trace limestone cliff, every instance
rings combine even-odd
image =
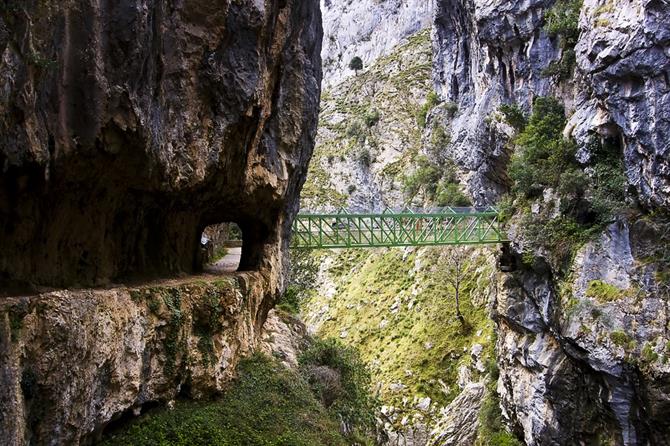
[[[451,143],[444,150],[469,172],[468,186],[477,203],[494,203],[508,189],[507,164],[514,145],[509,142],[516,131],[499,116],[500,105],[509,104],[528,114],[536,96],[554,96],[565,106],[569,119],[564,135],[576,141],[578,161],[586,166],[595,155],[593,141],[608,141],[621,158],[628,185],[626,211],[621,213],[566,260],[559,254],[560,246],[533,247],[528,220],[512,219],[511,236],[521,270],[506,276],[496,307],[500,372],[498,387],[508,424],[528,445],[571,444],[664,445],[668,440],[668,356],[667,219],[669,170],[668,71],[670,64],[668,57],[670,5],[660,0],[512,1],[444,0],[438,2],[434,33],[434,83],[444,99],[456,102],[464,113],[451,124]],[[559,217],[566,202],[554,191],[548,190],[532,204],[532,218]],[[555,7],[576,8],[574,35],[566,36],[551,31],[550,15]],[[573,20],[563,8],[560,18]]]
[[[179,396],[202,397],[222,391],[240,357],[256,347],[262,324],[282,288],[284,261],[291,223],[314,143],[320,93],[321,18],[317,2],[300,0],[159,2],[150,0],[94,1],[6,1],[0,4],[0,297],[0,348],[0,442],[7,445],[90,443],[112,422]],[[191,273],[201,268],[200,235],[206,226],[222,222],[237,222],[244,236],[239,274],[207,275],[141,284],[149,277]]]
[[[0,8],[0,281],[58,286],[103,284],[120,277],[193,271],[199,267],[199,235],[207,225],[227,221],[237,222],[246,236],[241,268],[277,270],[313,144],[319,103],[321,30],[318,5],[312,1],[192,1],[173,4],[148,0],[126,0],[119,2],[79,0],[65,2],[7,0]]]

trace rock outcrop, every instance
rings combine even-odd
[[[618,143],[630,189],[641,209],[657,211],[655,218],[638,213],[623,215],[566,264],[561,264],[551,249],[536,251],[527,243],[524,225],[518,221],[512,227],[513,249],[537,259],[504,278],[496,309],[500,374],[498,389],[509,425],[528,445],[615,444],[627,445],[668,444],[668,393],[667,348],[667,262],[667,222],[657,216],[668,209],[669,142],[668,27],[670,4],[652,0],[621,1],[587,0],[582,3],[572,68],[558,76],[551,71],[572,50],[546,31],[546,14],[557,2],[549,0],[514,1],[446,0],[438,1],[434,33],[434,80],[441,97],[458,105],[459,112],[451,124],[451,142],[445,152],[469,172],[468,186],[477,203],[493,203],[507,189],[506,166],[510,153],[508,141],[514,131],[496,116],[501,104],[514,104],[528,112],[536,96],[556,96],[566,107],[570,120],[564,134],[578,141],[580,162],[592,157],[589,142],[605,137]],[[556,203],[537,203],[538,210]]]
[[[278,284],[281,259],[315,137],[321,77],[321,22],[317,1],[190,1],[172,5],[151,0],[40,2],[11,1],[0,7],[0,264],[0,281],[53,286],[105,284],[120,277],[189,272],[198,268],[200,235],[205,226],[228,221],[238,223],[245,236],[241,266],[243,270],[273,269]]]
[[[272,283],[259,273],[240,273],[229,277],[204,276],[197,280],[155,284],[134,288],[118,288],[106,290],[57,291],[33,297],[7,298],[0,302],[0,430],[3,445],[27,445],[88,444],[102,434],[110,422],[126,420],[148,408],[164,404],[178,397],[200,398],[221,392],[233,376],[240,357],[251,352],[257,344],[262,322],[267,314]]]
[[[93,441],[110,423],[180,396],[199,398],[219,393],[232,376],[240,357],[257,347],[265,318],[281,290],[290,228],[314,143],[320,95],[322,30],[318,2],[301,0],[160,2],[151,0],[32,2],[10,0],[0,6],[0,297],[0,327],[0,442],[4,444],[85,444]],[[151,277],[195,272],[202,266],[201,235],[207,225],[235,222],[244,234],[240,272],[233,275],[208,275],[129,286],[117,283],[144,283]]]

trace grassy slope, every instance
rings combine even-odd
[[[394,406],[402,416],[413,417],[419,413],[415,408],[415,398],[429,397],[440,405],[446,405],[460,392],[457,383],[459,366],[471,362],[470,348],[473,343],[483,344],[485,357],[492,357],[493,341],[493,322],[489,319],[485,303],[489,291],[490,279],[494,265],[488,250],[473,251],[468,261],[473,264],[471,283],[462,290],[461,310],[467,322],[463,327],[456,317],[453,290],[434,269],[439,260],[441,250],[455,248],[437,248],[406,251],[399,249],[367,251],[362,250],[320,254],[324,256],[333,256],[333,263],[327,273],[337,287],[334,297],[328,298],[321,293],[315,294],[303,307],[308,323],[319,325],[318,332],[321,336],[339,337],[346,332],[343,342],[358,348],[363,358],[371,367],[383,404]],[[318,321],[316,316],[326,304],[329,308],[327,314]],[[406,387],[399,391],[394,384],[401,383]]]
[[[307,384],[297,372],[288,370],[267,357],[257,355],[241,362],[239,369],[239,377],[220,400],[205,402],[179,401],[173,410],[160,409],[140,418],[125,428],[110,435],[101,444],[108,446],[124,445],[145,446],[165,445],[182,446],[218,445],[223,446],[258,446],[287,445],[298,446],[343,445],[349,444],[339,433],[339,424],[317,400]]]

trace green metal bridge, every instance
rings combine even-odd
[[[341,209],[335,212],[300,212],[293,223],[292,247],[306,249],[360,248],[450,245],[470,245],[503,243],[508,241],[502,230],[498,210],[492,207],[478,208],[466,208],[447,207],[427,210],[406,208],[401,210],[387,209],[382,213],[366,212],[352,212]]]

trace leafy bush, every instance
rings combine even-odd
[[[418,156],[415,161],[417,168],[413,173],[403,178],[403,187],[404,193],[410,197],[414,197],[422,190],[430,196],[434,196],[441,176],[437,166],[432,163],[424,156]]]
[[[472,203],[469,197],[463,193],[459,185],[455,183],[448,183],[442,182],[438,185],[436,199],[438,206],[451,206],[458,207],[471,206]]]
[[[627,334],[622,331],[614,331],[610,333],[610,338],[612,342],[616,345],[620,347],[625,347],[630,343],[631,339]]]
[[[357,143],[361,144],[365,142],[367,136],[365,128],[363,124],[360,120],[357,119],[352,121],[349,125],[346,130],[346,135],[351,138]]]
[[[506,122],[516,130],[519,131],[523,131],[527,123],[526,117],[521,109],[516,105],[512,105],[504,104],[499,107],[499,111],[503,116]]]
[[[362,59],[358,56],[354,56],[356,57],[353,57],[349,64],[349,68],[355,71],[357,75],[358,71],[363,69],[363,63]]]
[[[308,250],[290,249],[290,256],[288,282],[287,288],[277,304],[277,308],[292,314],[298,314],[300,310],[300,303],[312,293],[317,276],[319,268],[318,258]]]
[[[372,127],[378,123],[381,117],[381,116],[380,112],[376,109],[372,109],[374,110],[368,110],[364,115],[364,120],[365,124],[369,127]]]
[[[532,114],[527,125],[514,141],[520,150],[516,151],[512,158],[509,169],[510,175],[514,182],[514,189],[529,198],[537,196],[544,187],[558,187],[562,176],[570,168],[580,168],[575,158],[576,145],[573,141],[565,139],[562,134],[566,121],[563,106],[553,98],[540,97],[535,100]]]
[[[542,72],[546,76],[557,76],[561,80],[565,80],[570,78],[576,64],[576,55],[574,49],[579,37],[579,17],[582,4],[582,0],[558,0],[549,11],[546,17],[545,29],[549,35],[560,39],[560,46],[563,51],[561,59],[553,62]]]
[[[336,414],[355,432],[362,436],[373,431],[375,426],[375,410],[378,401],[371,396],[371,375],[361,358],[357,350],[346,346],[336,339],[316,339],[313,343],[299,358],[300,366],[303,374],[311,385],[312,389],[326,407]]]
[[[546,17],[545,29],[550,36],[555,37],[559,37],[563,48],[574,47],[579,37],[579,18],[583,0],[558,0],[549,11]]]
[[[218,400],[201,402],[179,401],[172,410],[162,409],[152,411],[134,421],[129,425],[106,436],[101,444],[109,446],[121,445],[150,446],[156,445],[185,446],[227,445],[234,446],[266,446],[293,445],[297,446],[342,445],[351,444],[340,432],[338,421],[316,399],[309,386],[298,373],[287,369],[265,356],[256,355],[241,362],[238,371],[239,376],[227,392]]]

